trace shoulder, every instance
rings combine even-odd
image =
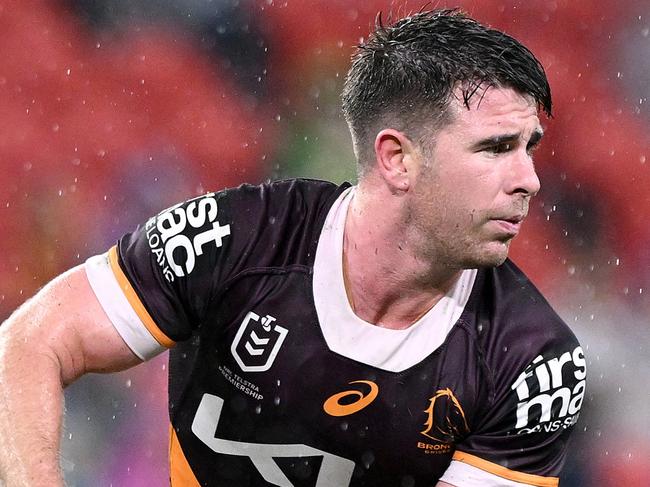
[[[339,185],[329,182],[320,180],[299,178],[270,181],[260,184],[243,184],[237,187],[226,189],[216,194],[221,198],[230,201],[232,205],[238,205],[264,207],[275,204],[280,208],[290,207],[295,210],[302,209],[312,206],[326,205],[333,195],[338,194],[350,185],[346,183]]]
[[[351,185],[347,183],[336,185],[329,182],[305,179],[291,179],[269,182],[258,185],[245,184],[236,188],[228,189],[217,194],[220,210],[231,229],[231,247],[237,255],[246,256],[248,262],[255,266],[283,266],[293,263],[307,263],[314,254],[320,232],[329,210],[341,193]]]
[[[489,397],[479,409],[474,431],[459,447],[460,451],[519,472],[545,476],[557,476],[565,457],[568,437],[578,419],[585,393],[586,361],[579,343],[571,330],[527,277],[510,261],[506,261],[501,267],[480,271],[473,297],[473,307],[476,312],[474,332],[483,362],[488,372],[486,378],[490,386]]]
[[[481,301],[477,329],[477,338],[480,343],[485,362],[495,383],[496,395],[516,396],[519,401],[529,398],[534,391],[546,393],[566,387],[573,388],[585,378],[586,362],[580,343],[573,332],[534,285],[514,263],[507,261],[501,266],[484,272],[481,290]]]
[[[577,339],[569,327],[553,308],[542,294],[526,275],[512,262],[512,261],[507,260],[502,266],[483,271],[481,295],[483,314],[489,317],[489,324],[487,332],[509,342],[518,349],[531,351],[567,344],[577,343]]]

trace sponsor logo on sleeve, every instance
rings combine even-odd
[[[568,428],[577,423],[585,392],[586,362],[582,348],[578,346],[571,352],[567,351],[559,356],[547,359],[540,355],[533,360],[516,379],[511,388],[517,394],[516,422],[515,429],[517,434],[522,434],[542,432],[552,432]],[[570,377],[570,385],[565,385],[565,377]]]
[[[230,225],[221,225],[217,218],[218,210],[217,201],[213,192],[189,201],[184,208],[181,203],[168,209],[148,220],[145,226],[145,233],[151,252],[156,256],[156,261],[167,281],[172,282],[178,277],[186,276],[192,272],[196,263],[196,258],[204,253],[206,246],[213,245],[220,248],[223,244],[223,239],[230,234]],[[202,231],[190,237],[184,233],[187,228],[202,229]]]
[[[287,329],[275,323],[276,319],[271,314],[261,318],[258,314],[250,310],[243,320],[231,345],[231,352],[242,371],[247,372],[263,372],[270,369],[288,333]]]

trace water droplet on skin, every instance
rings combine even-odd
[[[129,379],[128,379],[125,384],[127,388],[130,388],[132,384],[132,381]]]

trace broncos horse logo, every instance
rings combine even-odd
[[[429,406],[424,412],[429,415],[425,424],[425,429],[420,433],[431,439],[444,443],[451,443],[461,438],[469,432],[469,427],[465,417],[465,414],[458,400],[450,389],[439,389],[432,398],[431,396]]]

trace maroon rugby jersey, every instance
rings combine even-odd
[[[169,408],[171,423],[171,485],[344,487],[349,486],[433,486],[439,478],[460,487],[485,486],[557,485],[571,431],[578,418],[585,391],[585,357],[574,335],[525,276],[510,260],[496,268],[465,271],[457,287],[409,330],[387,330],[364,323],[351,313],[343,289],[341,263],[342,222],[353,188],[319,181],[289,180],[210,193],[164,211],[124,238],[107,255],[90,258],[86,265],[89,280],[105,310],[130,348],[144,360],[171,346],[169,376]]]

